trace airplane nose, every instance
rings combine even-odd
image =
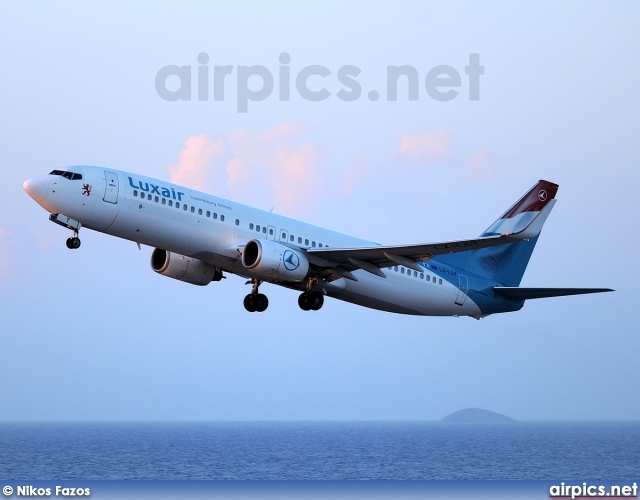
[[[49,187],[49,180],[48,176],[39,176],[27,180],[23,183],[23,187],[26,192],[36,201],[40,203],[45,199],[48,193]]]

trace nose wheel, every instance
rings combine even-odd
[[[67,248],[72,249],[76,249],[80,248],[81,244],[81,243],[80,239],[76,236],[72,237],[71,237],[66,240],[66,244]]]

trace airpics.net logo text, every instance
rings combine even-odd
[[[296,98],[312,102],[324,101],[333,97],[345,102],[353,102],[363,97],[362,70],[356,65],[344,65],[334,71],[324,66],[315,64],[301,67],[292,64],[290,53],[282,52],[278,58],[279,66],[275,72],[263,65],[241,66],[212,64],[209,54],[202,52],[197,57],[198,65],[167,65],[160,68],[155,77],[155,88],[158,96],[166,101],[191,101],[194,97],[198,101],[225,101],[225,97],[235,89],[238,113],[246,113],[249,109],[249,104],[275,98],[280,101],[289,101]],[[406,101],[419,101],[421,97],[443,102],[454,100],[464,93],[470,102],[480,99],[480,78],[484,73],[484,66],[480,65],[480,54],[470,53],[464,69],[459,70],[449,65],[437,65],[422,71],[422,75],[419,69],[411,65],[386,65],[386,79],[384,97],[391,102],[399,100],[399,93]],[[381,98],[381,92],[373,89],[366,92],[366,98],[373,103]]]

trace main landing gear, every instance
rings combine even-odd
[[[298,304],[301,309],[305,311],[313,310],[316,311],[320,309],[323,305],[324,301],[324,297],[322,293],[315,291],[308,293],[303,293],[299,296],[298,300]]]
[[[320,309],[323,305],[324,301],[324,297],[322,293],[317,291],[312,291],[313,287],[318,284],[317,278],[309,278],[306,284],[306,291],[301,294],[298,299],[298,304],[301,309],[305,311],[313,310],[316,311]]]
[[[316,311],[322,308],[324,301],[324,295],[318,291],[313,291],[313,287],[318,284],[317,278],[309,278],[306,284],[306,290],[298,297],[298,304],[301,309],[305,311]],[[252,292],[245,296],[243,304],[245,308],[248,312],[263,312],[268,308],[269,302],[267,296],[258,291],[262,281],[257,279],[253,279],[246,284],[252,284]]]
[[[258,289],[262,281],[255,279],[251,280],[253,281],[247,282],[253,284],[252,292],[244,298],[244,305],[245,309],[249,312],[264,312],[268,307],[269,302],[267,296],[261,293],[258,293]]]

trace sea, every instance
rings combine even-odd
[[[585,479],[626,480],[640,477],[640,422],[545,422],[483,423],[407,422],[21,422],[2,422],[0,426],[0,479],[23,480],[485,480],[580,480]]]

